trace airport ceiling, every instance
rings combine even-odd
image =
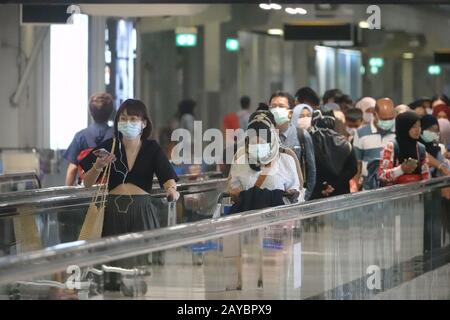
[[[81,12],[90,15],[98,16],[139,17],[166,16],[190,16],[199,14],[208,8],[210,4],[107,4],[80,4]]]

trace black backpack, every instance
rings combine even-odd
[[[299,160],[303,177],[304,185],[305,188],[308,175],[307,177],[306,162],[306,149],[305,136],[303,130],[304,129],[297,128],[297,135],[300,145],[301,151],[300,158]]]

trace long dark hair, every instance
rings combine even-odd
[[[118,129],[118,124],[120,115],[126,111],[128,115],[140,116],[139,117],[147,122],[147,126],[143,130],[141,137],[141,140],[145,140],[149,138],[152,132],[153,127],[152,122],[148,113],[147,107],[145,105],[142,101],[133,99],[126,99],[120,106],[116,114],[114,122],[114,131],[116,136],[120,135],[119,134]]]

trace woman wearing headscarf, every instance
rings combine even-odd
[[[439,105],[438,105],[433,108],[433,112],[432,115],[437,119],[445,119],[450,120],[450,106],[444,105],[445,104],[441,104]]]
[[[291,119],[291,122],[295,127],[307,130],[311,127],[312,116],[313,110],[309,105],[305,104],[298,104],[298,105],[294,107]]]
[[[228,189],[235,203],[232,209],[232,213],[280,205],[284,205],[283,197],[286,193],[299,196],[295,201],[302,201],[304,197],[304,193],[301,187],[303,184],[301,173],[295,154],[292,150],[286,150],[280,147],[280,141],[274,125],[275,121],[273,115],[268,111],[257,111],[250,117],[245,140],[245,145],[239,148],[234,158],[230,171],[228,185]],[[292,173],[297,171],[297,175]]]
[[[381,153],[381,159],[378,174],[379,178],[384,185],[401,184],[429,179],[430,175],[426,157],[426,150],[424,145],[418,142],[421,132],[420,116],[414,112],[410,111],[398,115],[395,121],[396,139],[392,142],[388,143]]]
[[[426,115],[422,117],[421,122],[422,133],[420,137],[419,142],[425,146],[428,157],[428,161],[431,168],[430,169],[431,176],[434,177],[450,174],[450,162],[444,158],[441,147],[439,143],[439,123],[437,119],[430,115]]]
[[[350,193],[349,181],[354,177],[357,172],[357,160],[352,145],[343,136],[338,134],[335,130],[336,120],[333,111],[323,112],[317,109],[313,114],[311,133],[315,149],[315,156],[317,169],[316,184],[311,199],[316,199]]]

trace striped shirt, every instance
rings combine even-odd
[[[384,132],[377,129],[372,121],[371,123],[357,130],[353,140],[353,144],[355,151],[356,156],[358,160],[362,162],[362,176],[366,178],[368,174],[367,169],[367,164],[373,160],[381,159],[381,153],[383,149],[388,143],[393,141],[396,137],[394,131]]]

